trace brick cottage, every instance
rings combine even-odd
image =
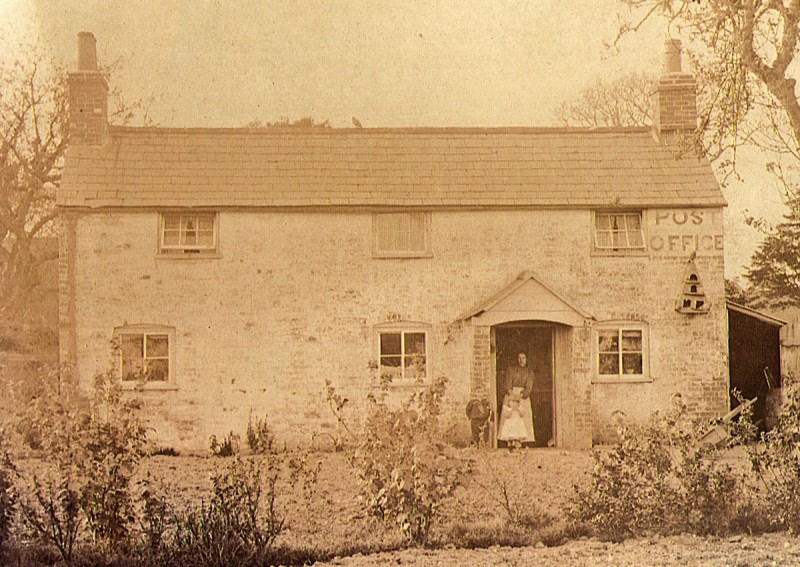
[[[392,374],[391,395],[403,398],[441,374],[448,377],[446,422],[458,431],[469,430],[464,408],[470,399],[484,399],[498,408],[497,378],[525,351],[537,378],[532,396],[538,444],[578,449],[611,439],[617,414],[638,421],[680,399],[696,418],[713,418],[728,411],[728,355],[723,274],[723,198],[708,162],[680,153],[678,136],[696,127],[694,78],[682,72],[678,42],[668,42],[665,72],[658,85],[654,128],[591,129],[508,128],[198,129],[116,127],[107,125],[107,86],[97,70],[94,36],[84,33],[79,36],[79,71],[69,74],[71,140],[57,202],[63,224],[60,239],[60,345],[62,361],[73,363],[84,385],[113,360],[128,387],[138,386],[157,439],[176,448],[202,450],[209,435],[243,431],[249,416],[266,416],[280,438],[299,441],[336,426],[325,399],[326,379],[350,400],[348,418],[359,420],[381,372]],[[121,351],[111,357],[110,340],[117,339]]]

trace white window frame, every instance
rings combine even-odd
[[[378,374],[380,379],[382,372],[382,360],[384,356],[401,356],[400,378],[391,381],[390,386],[396,387],[411,386],[424,386],[430,382],[431,371],[430,348],[430,326],[422,323],[407,322],[409,323],[388,323],[374,326],[375,346],[375,358],[377,362]],[[424,334],[424,347],[425,373],[421,379],[407,374],[407,368],[411,367],[406,365],[407,357],[412,356],[405,354],[405,346],[406,336],[412,334]],[[382,334],[400,334],[401,342],[399,355],[390,354],[384,355],[381,350],[381,338]]]
[[[117,367],[123,388],[128,389],[152,389],[157,390],[176,389],[174,356],[175,342],[175,328],[163,325],[141,324],[119,326],[115,328],[113,334],[118,349],[117,358]],[[167,357],[150,357],[149,360],[167,360],[167,380],[161,381],[125,380],[122,341],[125,335],[141,336],[143,340],[143,360],[148,360],[146,351],[147,345],[147,336],[167,336]]]
[[[212,211],[164,211],[159,214],[158,245],[158,252],[160,256],[176,258],[214,257],[218,255],[219,229],[219,213]],[[206,219],[211,218],[212,222],[212,241],[211,245],[197,244],[188,244],[182,243],[185,237],[185,226],[189,219],[200,225],[200,218]],[[177,216],[179,226],[177,234],[180,242],[176,244],[165,244],[166,223],[168,218],[175,219]]]
[[[591,222],[593,248],[594,252],[609,254],[646,253],[645,216],[643,210],[601,210],[593,211]],[[629,217],[638,217],[639,226],[638,231],[641,245],[631,244],[631,235],[636,229],[628,228]],[[613,233],[623,234],[625,239],[625,244],[620,246],[614,246]],[[598,229],[598,217],[609,217],[609,229]],[[609,235],[611,243],[607,245],[600,242],[599,234],[604,232]],[[622,217],[622,223],[626,225],[622,228],[612,228],[612,223],[618,217]]]
[[[424,258],[432,256],[431,245],[431,212],[407,211],[400,212],[391,212],[373,213],[372,220],[372,245],[373,257],[378,258]],[[410,219],[413,216],[417,216],[422,219],[423,232],[423,249],[419,250],[409,249],[382,249],[380,242],[381,226],[383,222],[387,222],[400,217],[406,217]]]
[[[597,325],[593,334],[593,359],[594,363],[593,376],[593,382],[598,383],[652,382],[649,365],[650,359],[649,329],[646,323],[631,321],[607,321]],[[641,333],[642,347],[642,373],[625,373],[623,361],[624,349],[623,351],[622,333],[632,331]],[[600,354],[609,354],[600,352],[600,334],[615,330],[617,334],[618,348],[617,352],[619,357],[617,374],[600,374]]]

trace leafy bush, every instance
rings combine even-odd
[[[173,521],[172,509],[166,498],[166,489],[163,483],[157,483],[148,471],[146,477],[138,483],[140,490],[137,500],[139,507],[136,515],[138,519],[140,532],[143,537],[144,550],[152,557],[159,557],[164,548],[166,534]]]
[[[739,502],[740,481],[728,466],[719,465],[713,460],[714,448],[697,443],[691,425],[681,422],[677,413],[663,418],[656,415],[649,425],[638,427],[620,427],[620,442],[606,454],[596,452],[591,485],[587,488],[575,487],[575,493],[567,509],[568,518],[579,524],[585,522],[602,538],[616,541],[652,533],[666,534],[691,533],[701,535],[726,533],[736,516]]]
[[[797,449],[800,445],[800,393],[796,387],[785,389],[785,399],[775,427],[747,447],[747,456],[757,483],[754,488],[763,498],[763,509],[771,525],[786,529],[795,534],[800,533],[800,454]]]
[[[276,485],[279,475],[280,465],[275,460],[243,459],[236,457],[224,471],[216,473],[212,478],[213,494],[208,504],[202,503],[199,508],[191,509],[177,519],[173,551],[191,564],[214,565],[254,564],[263,558],[283,528],[284,520],[277,512],[275,505]]]
[[[80,494],[76,486],[78,482],[75,470],[69,467],[58,467],[55,472],[43,479],[38,475],[33,475],[32,486],[26,492],[28,498],[23,500],[21,507],[24,523],[33,539],[55,547],[65,563],[70,564],[82,521],[80,514]]]
[[[131,493],[131,479],[145,453],[146,439],[146,430],[137,413],[138,406],[134,401],[123,399],[121,385],[112,370],[95,376],[95,396],[91,415],[81,424],[78,463],[85,480],[81,492],[81,506],[86,516],[89,528],[97,543],[117,547],[126,540],[130,526],[134,520],[133,499]]]
[[[3,548],[10,537],[13,523],[17,507],[17,494],[14,484],[14,479],[16,475],[16,470],[4,446],[3,430],[0,430],[0,552],[2,552]]]
[[[95,376],[93,399],[82,397],[69,373],[64,372],[54,373],[45,377],[48,385],[45,395],[34,400],[28,409],[30,429],[34,432],[49,469],[29,480],[30,496],[23,505],[23,516],[31,534],[56,546],[66,562],[82,525],[81,511],[95,543],[110,549],[118,549],[127,539],[134,518],[130,484],[132,476],[145,452],[146,430],[139,418],[135,401],[124,398],[119,378],[113,369]]]
[[[154,449],[150,452],[150,456],[162,456],[175,457],[180,456],[180,452],[173,447],[165,446],[159,446]]]
[[[353,439],[355,436],[348,426],[344,416],[344,409],[350,400],[337,392],[330,379],[325,379],[326,389],[326,400],[331,411],[337,422],[336,429],[334,434],[327,432],[316,432],[313,437],[326,436],[330,438],[335,452],[339,452],[344,449],[347,438]]]
[[[69,426],[69,413],[76,414],[78,410],[88,411],[89,399],[80,392],[77,386],[77,378],[69,365],[53,366],[44,365],[39,367],[34,376],[24,376],[31,379],[23,386],[19,386],[13,381],[11,394],[12,402],[16,402],[10,413],[16,420],[15,426],[16,432],[21,437],[22,445],[34,450],[49,452],[49,447],[45,447],[46,436],[51,436],[54,431],[61,431],[64,426]]]
[[[257,418],[254,422],[251,417],[248,421],[246,436],[248,446],[253,453],[258,454],[269,454],[274,452],[275,437],[268,424],[266,416],[263,418]]]
[[[428,539],[430,529],[443,501],[453,493],[465,470],[463,463],[442,443],[438,419],[441,412],[441,401],[445,392],[446,378],[439,378],[418,395],[413,396],[399,408],[392,408],[386,401],[385,390],[380,398],[370,398],[372,406],[365,424],[363,438],[350,458],[361,482],[361,494],[371,514],[381,520],[395,525],[407,540],[418,545],[424,545]]]
[[[223,437],[222,441],[219,441],[216,435],[211,435],[209,439],[209,447],[212,454],[217,457],[229,457],[238,454],[240,437],[231,431]]]
[[[529,470],[521,443],[512,441],[509,445],[510,452],[507,458],[512,462],[499,466],[495,465],[498,452],[479,452],[478,457],[483,469],[488,472],[488,482],[481,482],[476,479],[475,484],[493,501],[501,508],[509,523],[522,527],[535,529],[553,522],[553,517],[538,508],[530,496],[535,490],[536,477],[520,472]]]

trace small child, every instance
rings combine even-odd
[[[519,388],[514,388],[504,397],[501,416],[501,424],[498,439],[503,440],[526,439],[528,435],[526,429],[521,407],[522,399],[521,393]]]

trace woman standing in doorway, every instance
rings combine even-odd
[[[530,397],[534,382],[534,374],[532,370],[527,364],[527,356],[523,351],[517,354],[517,366],[511,366],[507,369],[501,387],[503,398],[502,406],[500,410],[498,433],[498,440],[506,441],[535,442],[531,404]]]

